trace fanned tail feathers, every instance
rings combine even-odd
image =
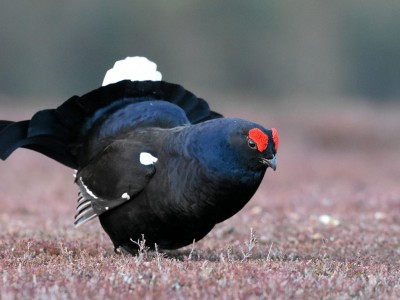
[[[75,227],[78,227],[83,224],[97,217],[97,215],[94,211],[92,207],[91,200],[86,198],[80,193],[79,192],[78,199],[78,205],[76,209],[76,213],[74,217],[74,223]]]
[[[188,91],[179,85],[169,83],[162,81],[133,81],[125,80],[114,84],[110,84],[92,91],[80,97],[73,96],[56,109],[43,110],[36,113],[32,119],[18,122],[6,121],[0,121],[0,158],[4,160],[19,147],[27,148],[41,153],[69,167],[78,169],[74,148],[81,142],[80,138],[84,137],[83,127],[96,111],[106,107],[117,101],[122,100],[132,103],[150,100],[164,100],[180,106],[185,112],[189,120],[193,124],[223,116],[210,110],[207,102]]]

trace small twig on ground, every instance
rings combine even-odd
[[[142,238],[140,239],[141,240],[135,241],[132,239],[130,239],[131,241],[137,245],[138,245],[138,253],[136,257],[136,262],[141,263],[146,257],[147,259],[147,254],[149,249],[150,248],[146,246],[146,241],[144,237],[144,234],[142,234]]]
[[[192,260],[192,256],[195,248],[195,239],[193,239],[193,241],[192,245],[191,250],[188,256],[188,260],[190,261]]]
[[[159,270],[162,271],[161,258],[162,260],[163,254],[161,254],[158,250],[158,246],[155,242],[155,249],[156,255],[157,265]]]
[[[247,249],[244,251],[242,247],[240,247],[243,255],[242,262],[248,259],[252,256],[252,251],[257,243],[257,239],[256,238],[255,233],[253,230],[253,228],[250,228],[250,236],[249,241],[246,241],[245,244]]]
[[[273,241],[270,246],[266,260],[270,260],[270,255],[273,244]]]
[[[232,257],[232,247],[230,244],[227,248],[226,253],[227,258],[229,262],[231,262],[235,259]]]

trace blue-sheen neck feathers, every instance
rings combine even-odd
[[[232,137],[241,137],[246,141],[246,132],[247,128],[255,127],[260,125],[240,119],[221,118],[207,121],[196,125],[187,130],[187,137],[185,140],[185,147],[190,150],[191,154],[199,160],[204,167],[208,168],[211,174],[232,177],[238,176],[237,180],[242,181],[254,180],[255,171],[250,169],[248,163],[246,154],[241,152],[242,149],[232,144]],[[260,169],[260,177],[264,171]]]

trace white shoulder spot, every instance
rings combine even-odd
[[[121,198],[129,200],[130,199],[130,195],[129,197],[128,193],[123,193],[125,194],[122,194]]]
[[[157,65],[153,62],[144,57],[128,57],[123,60],[120,60],[115,63],[112,69],[108,70],[103,81],[102,86],[104,86],[124,80],[139,81],[143,81],[147,80],[154,81],[161,81],[162,75],[157,69]]]
[[[158,161],[158,158],[155,157],[149,153],[145,152],[141,152],[140,155],[140,163],[143,165],[149,165],[153,164]]]

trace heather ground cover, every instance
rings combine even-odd
[[[200,242],[182,249],[165,253],[142,251],[136,256],[115,254],[110,241],[96,220],[78,229],[73,228],[73,218],[78,189],[73,183],[72,171],[38,154],[25,150],[18,150],[7,162],[0,162],[0,299],[76,299],[161,299],[165,298],[180,299],[194,298],[199,299],[308,299],[312,298],[335,299],[363,298],[386,299],[400,299],[400,175],[400,111],[397,107],[381,108],[355,104],[342,109],[289,110],[283,108],[262,113],[260,109],[243,109],[239,114],[232,110],[224,111],[226,115],[241,116],[278,129],[281,137],[277,172],[268,171],[262,185],[256,195],[240,213],[218,226]],[[25,112],[1,109],[0,119],[27,117],[35,110]]]

